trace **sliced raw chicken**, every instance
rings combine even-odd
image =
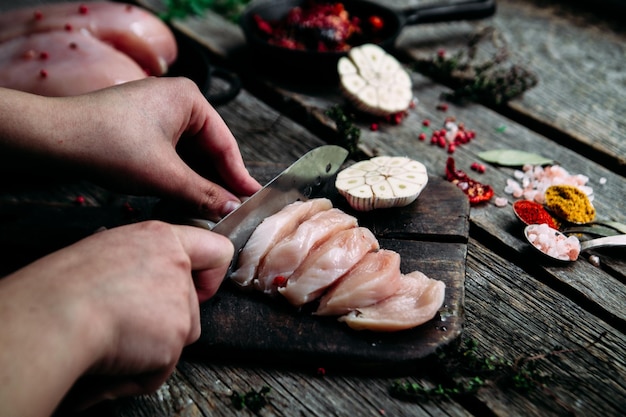
[[[401,277],[401,289],[394,295],[376,304],[353,311],[339,318],[339,320],[345,322],[353,329],[360,330],[387,331],[387,332],[404,330],[418,326],[432,319],[437,313],[443,304],[445,292],[445,284],[441,281],[429,278],[419,271],[416,271]]]
[[[383,249],[378,251],[367,254],[321,298],[316,314],[321,315],[342,315],[354,310],[377,303],[395,294],[401,286],[400,255],[393,251]]]
[[[276,293],[278,284],[277,279],[284,280],[289,278],[313,248],[321,244],[332,235],[342,230],[357,227],[357,219],[336,208],[332,208],[316,214],[299,225],[295,232],[274,246],[263,259],[259,268],[257,278],[254,282],[256,288],[269,294]]]
[[[311,252],[288,280],[285,286],[277,289],[292,305],[301,306],[319,297],[325,290],[346,273],[364,257],[366,253],[379,248],[378,241],[368,228],[358,227],[339,232]]]
[[[331,209],[332,205],[330,200],[323,198],[309,200],[305,202],[299,201],[286,206],[279,212],[266,218],[253,232],[238,258],[237,268],[230,276],[233,281],[244,287],[250,286],[255,278],[259,264],[272,247],[286,237],[293,233],[302,222],[318,212]]]
[[[139,65],[129,57],[95,38],[87,32],[72,32],[57,31],[49,33],[42,33],[15,38],[0,44],[0,86],[47,96],[71,96],[146,77],[145,73]]]
[[[11,10],[0,15],[0,43],[16,38],[36,33],[87,31],[96,38],[111,45],[116,49],[126,54],[138,63],[148,74],[157,76],[165,73],[169,65],[176,59],[177,53],[176,40],[166,24],[156,16],[139,7],[127,4],[103,1],[82,3],[76,2],[47,4],[34,7]]]

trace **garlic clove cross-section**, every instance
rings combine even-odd
[[[426,168],[422,163],[405,157],[380,156],[356,163],[338,173],[335,185],[340,194],[345,197],[352,208],[359,211],[369,211],[380,208],[401,207],[412,203],[417,198],[428,182],[428,176]]]
[[[374,44],[366,44],[351,48],[347,56],[339,59],[337,68],[339,73],[341,89],[348,99],[360,110],[375,115],[385,116],[407,110],[413,98],[412,89],[412,82],[409,75],[395,58],[386,52],[380,47]]]

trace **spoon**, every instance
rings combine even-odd
[[[525,227],[524,232],[525,237],[532,247],[551,259],[563,262],[568,262],[577,260],[579,253],[597,248],[605,247],[626,246],[626,234],[605,237],[587,240],[580,242],[575,236],[569,237],[574,239],[578,244],[579,250],[571,253],[577,255],[574,257],[570,254],[565,254],[559,257],[548,253],[547,249],[544,250],[531,241],[530,235],[537,233],[533,230],[539,225],[530,225]],[[565,234],[555,229],[547,227],[550,233],[554,233],[554,240],[564,240],[568,238]]]

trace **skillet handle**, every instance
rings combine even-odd
[[[409,25],[421,23],[433,23],[460,20],[472,20],[485,18],[493,15],[496,10],[495,0],[473,0],[441,5],[428,5],[404,10],[401,12],[405,20],[405,24]]]

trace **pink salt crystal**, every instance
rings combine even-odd
[[[538,249],[547,255],[560,260],[567,260],[574,261],[578,258],[580,251],[580,241],[574,236],[567,237],[558,231],[550,227],[546,224],[540,224],[538,225],[531,225],[526,228],[526,234],[530,243]]]
[[[502,197],[497,197],[495,200],[495,205],[498,207],[504,207],[508,205],[508,201],[506,198]]]

